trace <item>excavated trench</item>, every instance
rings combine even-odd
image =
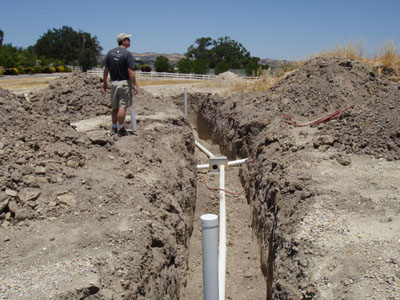
[[[286,173],[286,166],[297,160],[295,151],[289,151],[290,145],[294,144],[291,136],[280,134],[280,122],[275,120],[270,122],[254,121],[242,115],[234,115],[224,109],[230,105],[229,100],[213,96],[199,95],[190,95],[191,108],[194,112],[190,118],[196,125],[197,132],[202,139],[209,140],[218,145],[222,154],[227,156],[229,160],[248,157],[251,168],[246,196],[247,202],[251,210],[250,219],[252,234],[257,240],[259,255],[259,262],[256,268],[262,272],[264,283],[264,299],[291,299],[287,291],[298,290],[297,281],[289,283],[285,281],[285,275],[280,274],[291,264],[286,258],[296,253],[298,249],[296,244],[286,237],[293,229],[295,218],[291,218],[302,205],[301,212],[308,204],[307,199],[312,195],[303,188],[311,178],[297,174],[292,177]],[[239,176],[242,187],[247,184],[248,172],[248,165],[243,165],[239,171]],[[305,284],[303,293],[305,299],[313,296],[313,291],[309,291]],[[280,279],[276,279],[277,272],[274,268],[278,265],[283,271],[278,271]]]
[[[264,177],[262,169],[263,164],[274,164],[264,158],[261,164],[259,160],[262,150],[253,147],[256,147],[251,141],[256,138],[261,133],[263,128],[260,124],[252,124],[251,132],[248,131],[249,126],[240,127],[239,122],[232,118],[221,118],[222,111],[218,111],[218,106],[213,106],[213,98],[206,98],[202,95],[190,95],[191,111],[188,118],[195,126],[196,132],[201,140],[207,141],[212,145],[217,145],[221,154],[227,156],[229,161],[241,158],[249,157],[249,164],[240,167],[238,173],[237,189],[241,190],[246,184],[249,169],[249,165],[253,165],[250,171],[250,186],[245,197],[246,205],[250,211],[247,219],[241,221],[249,224],[251,234],[247,235],[248,240],[254,243],[253,247],[258,249],[256,251],[257,263],[253,267],[252,273],[259,273],[262,278],[262,287],[263,291],[258,293],[258,297],[269,300],[273,298],[273,292],[275,248],[275,244],[276,240],[275,235],[277,220],[277,211],[276,202],[278,195],[277,188],[273,181],[269,181],[268,184],[262,183]],[[253,149],[258,149],[256,153]],[[197,199],[197,204],[201,199]],[[255,236],[256,240],[252,241]],[[260,291],[260,284],[258,288]]]

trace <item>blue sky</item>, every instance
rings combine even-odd
[[[4,32],[4,43],[11,43],[15,46],[26,47],[34,44],[48,29],[59,28],[66,25],[76,30],[81,30],[97,36],[104,53],[116,46],[116,35],[121,32],[133,33],[130,51],[137,52],[184,53],[191,44],[199,37],[211,37],[215,39],[222,36],[228,36],[244,45],[251,54],[262,58],[287,59],[291,60],[304,58],[310,54],[333,48],[338,44],[346,43],[350,40],[357,41],[360,37],[365,40],[368,48],[375,49],[392,39],[398,47],[400,40],[400,0],[291,0],[271,1],[251,0],[245,1],[229,0],[158,0],[148,1],[62,0],[23,0],[15,1],[3,0],[0,7],[0,27]]]

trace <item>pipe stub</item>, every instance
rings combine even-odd
[[[205,214],[200,217],[201,221],[201,226],[204,228],[209,228],[218,226],[218,216],[214,214]]]

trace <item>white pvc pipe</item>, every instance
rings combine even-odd
[[[247,157],[246,159],[242,159],[228,162],[228,166],[235,166],[245,163],[248,159]]]
[[[209,168],[209,164],[200,164],[202,165],[197,165],[197,169],[208,169]]]
[[[195,139],[195,144],[199,149],[205,153],[211,158],[215,157],[215,155],[213,154],[203,146],[196,140]]]
[[[219,300],[218,279],[218,216],[213,214],[207,214],[200,217],[201,221],[202,231],[202,243],[203,265],[203,284],[204,300]]]
[[[219,292],[219,299],[224,300],[225,298],[225,286],[226,264],[226,214],[225,189],[225,165],[220,165],[220,221],[220,225],[219,232],[220,230],[219,243],[219,258],[218,262]]]
[[[188,112],[187,103],[187,88],[184,88],[184,111],[186,117]]]
[[[246,159],[242,159],[228,162],[228,166],[235,166],[245,163],[248,159],[247,157]],[[197,169],[205,169],[209,168],[209,164],[199,164],[201,165],[197,165]]]
[[[132,131],[136,131],[136,115],[135,110],[131,109],[130,111],[131,117],[131,129]]]

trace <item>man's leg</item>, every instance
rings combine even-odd
[[[117,111],[117,116],[118,124],[120,125],[124,125],[126,113],[126,108],[124,107],[119,107],[119,109]]]
[[[111,116],[112,114],[112,124],[117,124],[118,118],[118,113],[119,109],[118,108],[114,109],[113,107],[112,111]]]

